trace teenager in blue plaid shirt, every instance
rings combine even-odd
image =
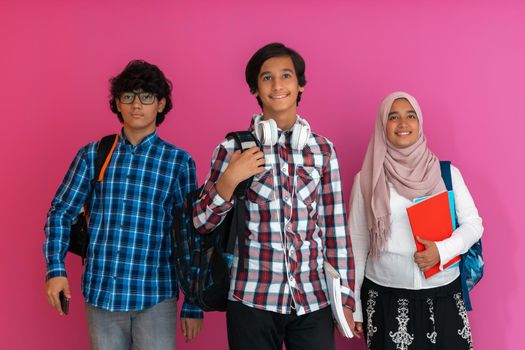
[[[228,338],[230,349],[280,350],[284,341],[287,350],[306,349],[334,349],[333,320],[328,300],[323,265],[325,258],[339,271],[342,282],[342,301],[346,318],[353,330],[352,311],[354,307],[353,290],[353,262],[349,235],[346,230],[345,214],[338,161],[333,144],[326,138],[311,132],[306,120],[296,115],[296,108],[306,84],[304,60],[298,53],[277,42],[263,47],[253,55],[246,68],[246,79],[251,91],[256,96],[263,113],[253,117],[250,128],[263,145],[262,151],[256,146],[242,153],[234,150],[235,141],[228,137],[215,150],[210,171],[200,198],[194,209],[194,225],[203,234],[212,231],[224,218],[232,206],[232,193],[240,182],[252,176],[254,180],[247,194],[246,202],[247,216],[244,240],[243,269],[238,262],[238,251],[234,257],[227,313]]]
[[[130,62],[120,74],[110,80],[111,88],[110,107],[124,125],[103,181],[96,184],[90,206],[89,231],[90,239],[82,284],[92,349],[175,349],[178,287],[174,266],[171,261],[171,245],[170,230],[174,205],[180,205],[188,192],[196,189],[196,178],[194,161],[186,152],[160,139],[156,130],[172,107],[171,96],[171,83],[157,66],[138,60]],[[67,298],[71,298],[64,263],[70,236],[70,226],[89,194],[94,173],[98,142],[93,142],[82,148],[73,161],[52,202],[45,227],[46,238],[43,248],[47,265],[46,292],[49,304],[62,314],[58,293],[62,290]],[[184,302],[181,312],[181,329],[187,341],[197,337],[202,327],[204,313],[196,306]]]

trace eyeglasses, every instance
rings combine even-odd
[[[138,96],[140,102],[144,105],[149,105],[153,104],[156,98],[156,97],[153,93],[145,92],[123,92],[119,97],[119,101],[124,104],[131,104],[135,101],[135,97]]]

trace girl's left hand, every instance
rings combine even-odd
[[[414,253],[414,258],[415,262],[418,266],[422,272],[425,272],[440,262],[439,252],[436,245],[434,241],[425,240],[419,237],[416,237],[417,241],[425,246],[425,250],[418,252]]]

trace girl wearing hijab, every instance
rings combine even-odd
[[[415,198],[432,195],[446,190],[441,174],[439,160],[428,147],[423,131],[423,117],[416,99],[405,92],[396,92],[387,96],[381,103],[373,134],[367,150],[361,171],[356,175],[351,197],[349,225],[355,262],[355,296],[356,308],[354,315],[357,333],[364,330],[368,349],[473,349],[469,322],[462,297],[458,266],[443,270],[443,265],[453,258],[467,251],[481,236],[483,231],[482,222],[471,196],[458,169],[451,165],[451,172],[458,226],[450,238],[437,242],[418,239],[425,247],[425,251],[417,252],[406,210]],[[442,271],[426,279],[423,273],[438,263]]]

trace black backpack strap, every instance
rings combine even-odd
[[[449,161],[440,161],[441,175],[444,182],[447,190],[452,192],[453,188],[452,186],[451,171],[451,162]]]
[[[236,150],[240,149],[242,153],[243,152],[255,146],[261,147],[260,143],[254,135],[249,131],[237,131],[235,132],[231,132],[226,135],[226,138],[232,137],[235,141],[235,148]],[[245,180],[238,185],[234,191],[234,195],[237,197],[244,197],[246,192],[250,187],[254,177],[250,177],[249,179]]]
[[[227,253],[233,254],[236,238],[238,245],[238,269],[241,270],[244,268],[244,233],[246,225],[246,208],[244,203],[247,191],[250,187],[253,180],[253,176],[239,184],[236,188],[233,195],[235,199],[234,210],[226,248]],[[261,144],[253,134],[251,131],[237,131],[226,134],[226,138],[233,137],[236,142],[235,149],[241,149],[242,152],[255,146],[261,148]]]
[[[118,141],[118,134],[113,134],[104,137],[100,140],[97,146],[97,156],[95,162],[95,166],[94,177],[91,182],[91,187],[90,192],[85,202],[85,208],[87,208],[92,196],[97,180],[98,179],[103,166],[109,156],[111,160],[113,147]]]
[[[236,240],[238,245],[238,263],[237,267],[239,271],[244,269],[244,250],[245,246],[244,241],[244,233],[246,225],[246,216],[246,208],[243,199],[237,198],[234,204],[230,227],[228,234],[227,242],[225,252],[233,256]]]
[[[97,148],[97,157],[95,167],[95,175],[94,180],[98,179],[102,168],[108,156],[111,157],[110,152],[113,148],[113,144],[118,140],[118,134],[114,134],[103,137],[100,141]]]
[[[118,134],[112,134],[114,135],[109,135],[102,138],[97,146],[97,156],[95,162],[95,166],[94,177],[90,184],[90,190],[88,195],[83,205],[84,209],[85,215],[81,217],[85,220],[85,224],[83,226],[87,229],[87,222],[89,215],[88,209],[94,190],[96,182],[99,176],[105,162],[107,158],[111,158],[114,147],[118,141]],[[89,240],[88,232],[89,231],[85,230],[85,238],[81,240],[80,254],[82,261],[83,266],[86,257],[87,247]]]

